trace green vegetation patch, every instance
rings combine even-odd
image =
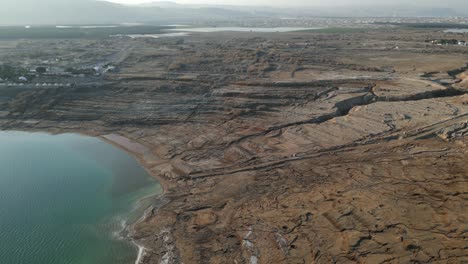
[[[9,65],[0,65],[0,78],[4,80],[16,80],[20,77],[22,76],[26,76],[28,74],[28,70],[27,70],[23,68],[14,67]]]
[[[164,33],[163,30],[172,28],[171,27],[149,26],[119,26],[115,27],[103,27],[91,28],[69,27],[64,28],[50,27],[32,27],[28,28],[24,27],[0,27],[0,39],[59,39],[82,38],[89,38],[94,39],[107,38],[112,35],[148,34],[159,34]]]
[[[323,28],[321,29],[312,29],[300,31],[296,31],[298,32],[311,33],[332,34],[337,34],[356,33],[363,33],[369,31],[373,29],[365,28]]]

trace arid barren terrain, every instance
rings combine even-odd
[[[467,224],[468,122],[468,47],[431,45],[427,40],[468,37],[430,29],[423,30],[393,27],[348,32],[242,33],[200,33],[181,38],[115,38],[108,40],[7,40],[0,42],[0,57],[2,62],[25,68],[37,66],[82,68],[93,64],[113,69],[98,76],[57,74],[41,75],[26,83],[0,85],[0,128],[6,130],[48,131],[54,133],[81,133],[101,137],[133,154],[164,186],[165,194],[134,228],[133,237],[145,249],[140,263],[468,263]]]

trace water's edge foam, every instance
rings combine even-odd
[[[139,246],[136,242],[132,242],[138,247],[138,253],[137,258],[135,262],[135,264],[141,264],[142,259],[146,253],[146,248],[140,245]]]

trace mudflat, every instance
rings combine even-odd
[[[186,37],[163,38],[116,38],[101,40],[10,40],[0,45],[0,57],[4,62],[25,68],[42,63],[47,59],[57,67],[74,67],[76,74],[50,73],[36,76],[26,84],[0,86],[0,128],[6,130],[46,131],[56,133],[77,132],[104,138],[133,154],[164,187],[164,202],[152,208],[134,228],[133,237],[145,248],[140,263],[408,263],[415,262],[462,263],[468,261],[466,247],[468,151],[468,47],[428,44],[429,39],[450,39],[454,34],[437,29],[418,29],[391,27],[348,32],[300,32],[278,33],[238,32],[194,33]],[[95,64],[107,69],[89,73],[79,68]]]

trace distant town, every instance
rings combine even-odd
[[[448,39],[437,39],[435,40],[428,40],[425,42],[429,42],[435,45],[440,45],[438,46],[447,45],[453,45],[464,46],[468,46],[468,42],[464,41],[466,40]]]

